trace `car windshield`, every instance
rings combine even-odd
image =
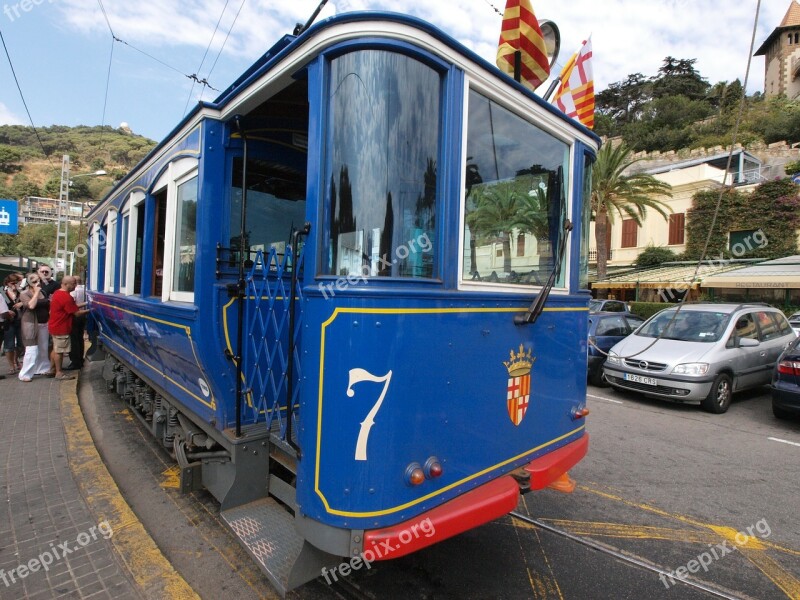
[[[590,300],[589,305],[589,311],[592,312],[597,312],[601,310],[602,306],[602,301],[596,300]]]
[[[697,342],[715,342],[719,340],[724,332],[730,315],[721,312],[691,311],[682,310],[676,315],[676,310],[670,309],[659,313],[637,331],[636,335],[655,338],[660,336],[664,339]]]

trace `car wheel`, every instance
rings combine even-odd
[[[708,395],[701,403],[702,407],[709,412],[717,414],[721,414],[726,412],[730,406],[732,394],[732,381],[729,375],[721,372],[715,379],[711,389]]]
[[[792,418],[792,413],[786,410],[779,407],[773,402],[772,406],[772,410],[775,417],[784,420]]]
[[[590,372],[589,377],[589,382],[593,385],[597,387],[607,387],[608,385],[604,374],[602,364],[598,368]]]

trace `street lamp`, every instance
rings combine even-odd
[[[69,169],[69,155],[63,155],[59,200],[59,208],[57,228],[57,234],[54,265],[53,266],[54,272],[58,270],[59,255],[63,256],[63,270],[65,275],[67,273],[68,237],[68,230],[70,218],[69,193],[69,188],[72,184],[72,180],[81,177],[89,177],[106,175],[106,170],[98,170],[94,172],[70,176]],[[81,219],[79,227],[82,225],[83,217],[84,202],[82,200],[81,207]]]

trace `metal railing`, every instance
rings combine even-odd
[[[588,257],[588,259],[590,263],[595,262],[597,262],[597,250],[589,250]],[[607,255],[608,260],[612,260],[613,258],[613,251],[609,249],[608,252],[608,257]]]

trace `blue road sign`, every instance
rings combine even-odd
[[[18,234],[18,202],[15,200],[0,199],[0,234]]]

